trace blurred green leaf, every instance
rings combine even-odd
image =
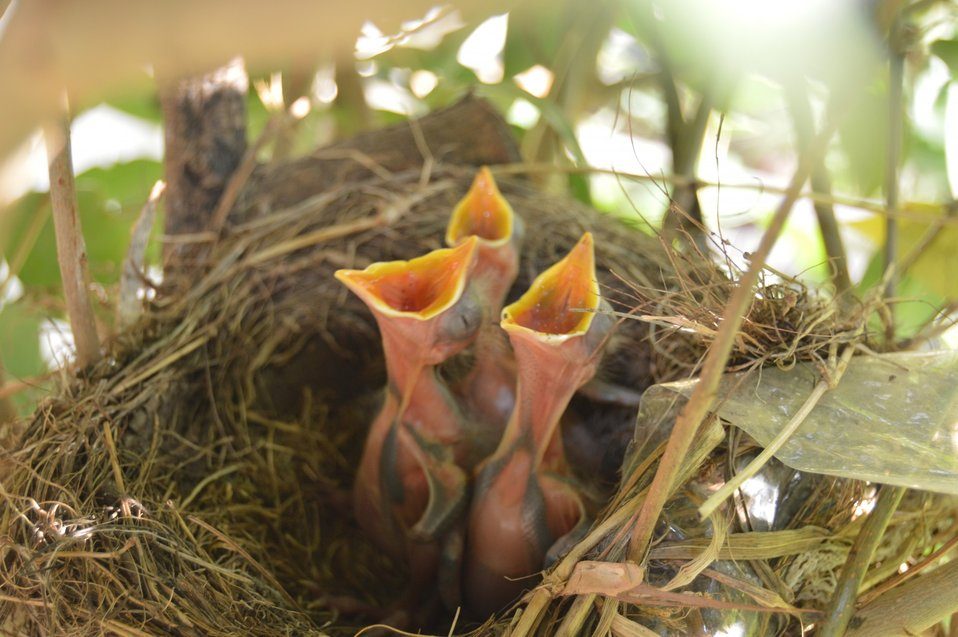
[[[898,283],[895,295],[905,301],[896,305],[895,310],[900,336],[909,336],[921,325],[932,317],[947,298],[958,298],[958,261],[953,257],[958,251],[958,227],[953,223],[946,223],[940,229],[937,236]],[[929,228],[929,223],[916,221],[905,218],[899,220],[898,228],[900,247],[899,256],[905,256],[922,240]],[[852,224],[855,229],[871,238],[880,245],[884,243],[885,231],[883,217],[876,215],[866,220]],[[883,267],[883,254],[879,250],[872,258],[859,287],[864,292],[879,284]],[[945,214],[940,206],[912,204],[905,211],[924,214]]]
[[[154,88],[150,86],[149,90],[139,91],[133,91],[116,98],[110,99],[107,103],[117,109],[139,118],[158,123],[162,121],[162,109]]]
[[[32,377],[42,374],[46,369],[40,354],[39,341],[39,327],[43,317],[33,310],[26,300],[21,299],[20,301],[9,303],[0,310],[0,353],[2,353],[7,381]]]
[[[117,281],[128,244],[130,228],[147,198],[152,185],[163,174],[160,162],[149,160],[137,160],[104,168],[94,168],[77,176],[78,203],[91,274],[94,280],[107,285]],[[60,283],[53,223],[46,223],[19,274],[25,285],[50,289],[59,287]],[[45,195],[31,193],[20,199],[9,211],[11,234],[9,238],[10,246],[18,245],[24,238],[33,215],[40,214],[42,205],[47,205]]]
[[[958,281],[953,276],[949,282],[947,272],[939,272],[949,268],[941,268],[941,261],[936,261],[934,254],[926,254],[906,275],[900,278],[895,290],[895,297],[902,301],[895,304],[895,319],[897,336],[902,339],[911,336],[934,316],[945,301],[946,296],[941,291],[958,287]],[[880,283],[884,266],[884,257],[880,249],[874,253],[858,286],[860,297]],[[875,316],[868,327],[877,331],[881,329]],[[905,243],[904,251],[912,244]],[[859,224],[855,224],[858,229],[862,229]]]
[[[958,40],[939,40],[932,43],[930,47],[931,52],[942,60],[948,66],[953,78],[958,76]]]
[[[570,17],[563,11],[535,11],[533,16],[526,12],[519,15],[511,14],[503,56],[505,77],[510,78],[537,64],[551,68],[567,35]]]
[[[948,90],[946,103],[944,137],[946,173],[952,197],[958,196],[958,85],[950,84]]]
[[[253,86],[254,78],[250,77],[250,88],[247,98],[247,140],[251,146],[263,131],[270,115]],[[270,79],[267,77],[255,79]]]
[[[851,97],[852,102],[847,108],[848,116],[842,118],[839,127],[839,136],[840,146],[846,158],[853,181],[862,194],[874,194],[879,188],[883,181],[887,152],[888,106],[886,86],[864,86]]]

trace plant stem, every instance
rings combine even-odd
[[[233,177],[247,152],[246,107],[248,79],[243,61],[238,58],[211,72],[183,79],[173,77],[162,88],[160,96],[163,113],[165,141],[164,170],[167,187],[165,197],[165,234],[171,237],[196,234],[212,229],[218,232],[229,211],[237,193],[227,191]],[[163,248],[163,261],[166,280],[176,285],[188,283],[187,270],[199,267],[203,250],[192,244],[168,242]]]
[[[684,176],[672,174],[645,174],[586,166],[560,166],[542,163],[504,163],[489,167],[495,176],[548,172],[594,174],[606,174],[631,181],[678,184],[690,184],[693,180]],[[923,223],[939,223],[944,227],[958,226],[958,216],[953,215],[942,221],[940,214],[922,213],[912,209],[897,210],[893,213],[887,210],[884,203],[829,193],[806,190],[798,198],[835,205],[841,205],[885,216],[891,216]],[[694,179],[699,188],[716,188],[753,191],[773,195],[784,195],[787,191],[787,187],[758,183],[720,183],[699,179]]]
[[[889,98],[888,146],[885,179],[885,201],[887,210],[891,213],[886,218],[886,237],[884,249],[884,270],[887,276],[885,291],[886,298],[894,296],[899,274],[892,270],[898,253],[898,220],[894,213],[898,210],[899,188],[898,174],[903,130],[903,92],[904,56],[901,50],[902,30],[902,22],[900,17],[893,22],[889,39],[890,58],[889,67]],[[886,332],[886,337],[890,342],[894,337],[894,306],[889,306],[888,310],[892,317]]]
[[[817,384],[802,406],[777,436],[746,467],[727,482],[717,491],[707,498],[698,510],[700,517],[705,519],[746,481],[760,471],[771,458],[786,443],[814,409],[825,394],[832,389],[843,374],[855,350],[855,346],[850,344],[845,348],[837,368],[833,372],[832,378],[822,378]]]
[[[68,313],[76,349],[78,367],[84,368],[97,362],[100,357],[100,348],[92,306],[88,293],[87,257],[80,223],[71,152],[69,118],[63,118],[57,123],[45,127],[45,137],[49,168],[50,194],[57,248],[57,253]]]
[[[836,588],[826,613],[826,617],[818,637],[840,637],[845,634],[849,623],[855,612],[855,603],[860,585],[876,549],[893,514],[897,508],[906,490],[902,487],[883,485],[880,490],[876,505],[869,515],[856,538],[840,574]]]
[[[696,243],[704,244],[704,238],[702,213],[698,197],[698,185],[695,179],[695,169],[704,141],[704,136],[713,104],[713,96],[707,92],[701,96],[697,111],[690,122],[685,117],[667,45],[657,27],[657,22],[649,6],[643,14],[635,15],[632,19],[646,22],[649,26],[649,40],[661,68],[659,79],[667,109],[667,137],[672,153],[673,173],[687,179],[682,183],[675,183],[663,228],[670,232],[681,231],[687,232]]]
[[[822,155],[834,129],[834,123],[830,122],[813,144],[800,157],[798,166],[785,195],[762,238],[758,248],[751,256],[749,269],[740,278],[724,311],[719,331],[706,356],[701,377],[692,395],[678,416],[657,471],[632,532],[628,555],[631,560],[641,562],[651,541],[654,527],[671,492],[683,458],[687,453],[704,419],[715,401],[719,384],[739,329],[754,299],[754,288],[767,258],[779,235],[793,205],[798,198],[813,165]]]
[[[159,202],[165,190],[165,182],[159,181],[154,184],[146,203],[141,210],[140,214],[131,231],[131,238],[126,257],[122,266],[116,312],[116,324],[121,330],[133,324],[142,312],[143,303],[137,296],[143,284],[146,253],[150,235],[153,230]]]
[[[814,206],[827,257],[832,269],[832,278],[837,296],[845,299],[852,286],[847,265],[847,258],[835,215],[831,202],[815,200]],[[807,95],[806,86],[803,78],[797,77],[787,84],[786,93],[792,115],[797,144],[801,148],[810,143],[814,136],[814,122],[811,107]],[[831,181],[824,161],[820,161],[813,167],[810,180],[813,191],[831,196]]]

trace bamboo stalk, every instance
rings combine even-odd
[[[50,193],[57,247],[57,255],[68,313],[76,349],[76,360],[79,367],[84,368],[97,362],[100,357],[100,348],[92,306],[88,293],[88,282],[87,259],[79,215],[71,152],[69,118],[64,118],[55,124],[48,125],[45,129],[45,140],[49,165]]]
[[[820,637],[840,637],[845,634],[855,610],[855,601],[868,567],[886,528],[906,491],[904,487],[882,485],[876,505],[857,536],[841,572],[820,633]],[[892,25],[889,37],[890,58],[889,67],[889,109],[888,148],[885,179],[885,197],[887,211],[894,213],[898,208],[899,177],[898,173],[903,123],[903,86],[904,58],[901,48],[902,19],[899,15]],[[884,250],[884,296],[889,297],[894,295],[898,277],[895,266],[898,249],[898,223],[893,213],[886,217],[886,236]],[[886,338],[891,342],[894,338],[894,320],[892,315],[886,326]],[[888,305],[889,313],[893,312],[894,305]]]

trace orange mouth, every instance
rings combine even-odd
[[[587,332],[600,301],[598,283],[596,277],[592,234],[586,232],[567,256],[538,276],[527,291],[520,299],[503,309],[501,325],[507,332],[528,331],[545,340],[563,340]]]
[[[456,245],[470,236],[476,236],[485,243],[493,245],[504,245],[513,235],[514,213],[511,207],[501,194],[488,167],[481,167],[469,191],[454,209],[447,228],[446,241],[447,245]]]
[[[475,263],[478,239],[473,236],[454,248],[438,249],[427,254],[410,260],[374,263],[363,270],[337,270],[335,276],[373,309],[385,315],[428,320],[448,309],[460,299],[465,288],[468,275]]]

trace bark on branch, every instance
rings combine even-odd
[[[164,265],[167,272],[179,270],[196,252],[196,242],[189,242],[189,237],[208,230],[211,218],[230,178],[240,163],[247,149],[246,124],[246,103],[248,80],[242,61],[237,59],[211,73],[178,81],[164,90],[161,97],[165,122],[166,236],[172,240],[164,247]]]
[[[68,312],[75,343],[78,367],[84,368],[98,361],[100,357],[99,339],[88,291],[87,259],[79,216],[71,153],[69,121],[63,118],[59,123],[48,126],[45,130],[45,137],[49,167],[50,194],[57,248],[57,254]]]

